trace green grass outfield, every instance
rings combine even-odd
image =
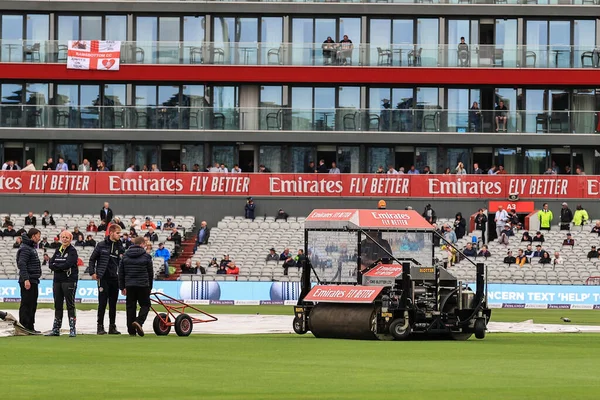
[[[567,317],[571,319],[571,324],[586,325],[595,325],[600,326],[600,310],[558,310],[536,309],[492,309],[492,321],[499,322],[518,322],[532,319],[536,323],[568,324],[561,320],[562,317]],[[212,314],[252,314],[275,315],[293,315],[293,306],[264,305],[258,306],[210,305],[212,306],[195,306],[200,309]],[[19,303],[0,303],[0,310],[15,310],[19,308]],[[85,303],[76,305],[79,310],[92,310],[97,309],[97,304],[92,304]],[[52,308],[52,305],[47,303],[38,304],[38,308]],[[125,312],[125,305],[119,304],[118,309]]]
[[[481,341],[471,340],[464,342],[442,341],[384,342],[315,339],[309,335],[194,335],[186,338],[148,335],[144,338],[124,336],[80,336],[76,338],[14,337],[0,339],[2,399],[195,399],[283,400],[304,399],[462,399],[492,400],[497,399],[599,399],[600,334],[494,334]]]

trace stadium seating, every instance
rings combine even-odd
[[[98,226],[100,217],[95,214],[52,214],[57,225],[44,228],[40,223],[35,227],[42,232],[42,237],[46,237],[50,243],[64,229],[72,231],[77,225],[85,236],[91,234],[96,242],[104,240],[106,232],[91,233],[85,232],[85,228],[92,219]],[[0,279],[18,279],[18,272],[16,264],[16,253],[18,249],[12,248],[16,238],[2,237],[0,241]],[[156,215],[151,217],[153,221],[166,221],[166,218],[172,218],[173,222],[184,231],[194,229],[196,219],[192,216],[174,216]],[[22,227],[29,230],[32,226],[24,226],[24,220],[27,214],[0,214],[1,221],[7,216],[15,225],[16,231]],[[91,247],[77,247],[79,258],[83,260],[84,266],[81,271],[88,266],[90,257],[93,250]],[[170,233],[157,230],[159,241],[165,243],[165,247],[171,251],[174,249],[174,243],[166,241]],[[154,258],[154,271],[156,277],[163,270],[164,260],[160,258]],[[47,266],[42,266],[43,279],[52,279],[52,273]],[[120,216],[122,222],[127,226],[132,215]],[[91,279],[90,275],[80,273],[80,279]],[[144,221],[145,215],[134,216],[140,221]],[[55,253],[53,249],[46,250],[51,257]],[[42,259],[44,250],[39,249],[38,253]],[[37,216],[39,222],[41,217]]]

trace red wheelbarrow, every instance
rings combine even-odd
[[[164,336],[169,334],[173,325],[178,336],[189,336],[192,332],[193,328],[193,324],[213,322],[219,319],[193,306],[160,292],[151,292],[150,299],[153,304],[159,305],[165,307],[166,313],[159,313],[151,303],[151,309],[156,315],[153,322],[153,329],[156,335],[160,336]],[[209,319],[198,318],[192,317],[185,312],[188,308],[209,318]],[[166,303],[166,300],[177,304],[175,305]]]

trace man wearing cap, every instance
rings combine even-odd
[[[208,244],[208,242],[210,235],[210,230],[207,225],[207,221],[202,221],[201,224],[197,237],[196,247],[197,246],[204,245]]]
[[[573,248],[575,244],[575,242],[573,238],[572,237],[571,233],[567,233],[567,238],[564,240],[562,245],[565,246],[570,246]]]
[[[155,252],[155,257],[163,257],[164,261],[164,273],[166,278],[170,277],[169,276],[169,267],[168,262],[171,256],[171,255],[169,250],[165,248],[163,243],[159,243],[159,247]]]
[[[174,229],[175,227],[175,225],[173,221],[172,223],[172,218],[167,218],[167,220],[163,226],[162,227],[163,231],[169,231]]]
[[[501,230],[498,242],[501,244],[509,245],[509,237],[514,236],[514,232],[512,229],[511,225],[507,222],[502,230]]]
[[[289,218],[289,214],[284,211],[283,209],[279,209],[277,214],[275,217],[275,221],[281,219],[287,222],[288,218]]]
[[[570,223],[572,222],[573,218],[573,214],[568,205],[566,202],[563,202],[560,214],[560,230],[569,230],[570,228]]]
[[[378,209],[386,209],[386,205],[387,207],[385,200],[381,199],[383,200],[379,200],[378,205]]]
[[[116,310],[119,291],[118,282],[118,268],[120,260],[124,251],[121,239],[121,226],[114,224],[108,230],[109,235],[102,241],[98,243],[89,259],[89,273],[98,283],[98,307],[97,334],[102,335],[106,334],[104,327],[104,316],[107,304],[109,308],[109,334],[121,334],[116,328]]]
[[[532,257],[542,257],[543,253],[546,252],[542,249],[542,245],[541,244],[537,244],[539,245],[536,245],[536,249],[533,253]]]
[[[245,218],[248,219],[254,220],[255,218],[255,205],[252,197],[247,197],[247,202],[245,206]]]
[[[543,206],[542,210],[538,213],[540,225],[540,230],[543,230],[550,231],[553,218],[553,213],[549,209],[548,203],[544,203]]]
[[[588,252],[587,257],[589,259],[597,259],[599,258],[599,254],[597,250],[596,251],[596,246],[591,246],[591,250],[592,251]]]
[[[509,217],[507,212],[504,210],[502,205],[499,205],[497,211],[496,211],[494,220],[496,224],[496,229],[497,237],[500,238],[500,237]]]
[[[276,252],[276,248],[272,248],[269,250],[269,254],[266,256],[266,260],[267,262],[272,261],[279,261],[279,256]]]

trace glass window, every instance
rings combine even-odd
[[[313,20],[306,18],[293,18],[292,23],[292,47],[291,51],[292,63],[294,65],[308,65],[314,63],[313,54],[316,55],[312,45],[306,45],[306,43],[322,43],[327,37],[315,39],[313,29]],[[329,35],[333,37],[334,32]]]
[[[314,161],[314,155],[315,153],[314,148],[310,147],[298,146],[291,146],[292,162],[292,173],[304,173],[310,161]]]
[[[2,56],[1,60],[4,62],[18,62],[22,61],[23,51],[22,52],[23,29],[23,15],[2,15],[1,21],[2,25],[1,36],[0,35],[2,45],[0,50]]]
[[[48,143],[26,143],[25,150],[25,159],[31,159],[38,170],[42,170],[42,165],[46,162],[49,156],[48,147]]]
[[[369,147],[367,155],[368,160],[368,164],[367,173],[375,173],[380,166],[386,171],[386,166],[395,164],[393,162],[394,153],[392,148],[386,147]]]
[[[571,68],[571,21],[550,21],[549,29],[550,61],[550,66],[557,68]]]
[[[50,114],[50,112],[46,106],[49,98],[49,85],[45,83],[34,83],[32,84],[26,84],[26,96],[25,101],[28,106],[26,109],[26,126],[31,127],[39,127],[48,126],[46,120]]]
[[[502,101],[508,110],[507,116],[506,127],[507,132],[515,132],[522,129],[521,114],[517,112],[518,108],[517,103],[517,90],[509,88],[497,88],[494,101],[494,109],[499,106],[499,102]],[[494,112],[494,117],[493,122],[495,131],[496,127],[496,112]],[[503,121],[498,121],[500,125]],[[501,124],[498,128],[502,129]]]
[[[277,129],[283,129],[283,112],[279,113],[282,107],[282,86],[261,86],[259,103],[260,123],[260,130]]]
[[[196,164],[199,171],[204,171],[205,164],[204,161],[204,147],[202,144],[198,145],[186,144],[182,146],[181,163],[187,166],[188,170],[193,171]]]
[[[420,147],[415,148],[415,154],[416,162],[415,166],[417,170],[422,171],[425,166],[429,166],[431,171],[434,173],[440,173],[444,172],[440,169],[438,169],[437,158],[437,148]]]
[[[156,145],[135,145],[133,149],[134,153],[134,163],[137,171],[150,171],[153,164],[158,164],[158,149]]]
[[[123,41],[127,41],[127,17],[124,15],[107,15],[105,18],[105,40]]]
[[[175,64],[179,64],[180,53],[180,48],[179,44],[180,38],[180,17],[159,17],[159,35],[158,37],[159,43],[158,63]]]
[[[391,20],[387,19],[370,19],[369,35],[370,53],[369,65],[384,65],[391,64],[383,54],[388,51],[391,51],[391,43],[392,29]]]
[[[281,146],[260,146],[259,153],[259,164],[265,165],[271,172],[276,173],[281,172]]]
[[[335,109],[336,105],[335,100],[335,88],[314,88],[314,114],[315,130],[334,130]]]
[[[578,68],[583,66],[582,63],[582,57],[585,52],[593,52],[596,46],[596,20],[574,20],[574,53],[573,55],[574,67]],[[588,59],[585,66],[597,66],[599,61],[593,59],[594,55],[592,53],[592,59]]]
[[[224,164],[230,169],[234,164],[234,145],[216,145],[212,147],[212,163]]]
[[[142,54],[137,56],[137,62],[146,63],[155,63],[156,43],[158,40],[158,22],[156,17],[136,17],[136,50]]]
[[[517,156],[516,149],[508,148],[499,148],[501,149],[496,149],[495,153],[496,157],[496,165],[504,167],[508,174],[515,174],[519,172],[517,166]]]
[[[549,67],[549,60],[550,56],[548,52],[548,21],[527,21],[526,30],[526,42],[528,54],[535,55],[536,66],[541,67]]]
[[[336,111],[336,130],[361,130],[360,101],[360,87],[338,87],[338,103]]]
[[[352,65],[358,65],[360,58],[361,28],[361,18],[340,18],[339,22],[338,43],[346,34],[351,41],[352,41],[354,48],[351,55]]]
[[[600,109],[600,97],[595,89],[575,89],[573,94],[572,107],[572,115],[573,131],[576,133],[596,133],[596,111]]]
[[[467,62],[469,58],[468,51],[464,58],[460,57],[460,61],[459,63],[458,50],[458,45],[461,41],[460,38],[464,36],[467,46],[471,46],[470,33],[470,20],[448,20],[447,55],[447,66],[467,66]]]
[[[32,61],[47,62],[47,46],[43,43],[49,39],[49,15],[45,14],[28,14],[27,16],[25,36],[26,41],[25,46],[32,46],[39,44],[37,54],[32,51],[31,55],[25,52],[25,58],[27,59],[31,58]]]
[[[103,149],[104,153],[103,158],[105,162],[107,167],[112,171],[124,171],[129,167],[126,164],[126,146],[123,144],[105,144]]]
[[[283,30],[283,19],[280,17],[263,17],[261,20],[261,35],[260,40],[262,48],[261,49],[261,64],[268,64],[272,63],[279,64],[284,64],[284,58],[286,55],[282,52]],[[269,56],[269,52],[271,52],[272,56]],[[272,52],[277,52],[276,55]]]
[[[81,16],[81,40],[98,40],[102,39],[102,16]]]
[[[21,110],[21,106],[17,106],[23,102],[23,84],[1,84],[0,87],[1,104],[0,109],[0,126],[6,127],[21,126],[22,122],[23,114]]]
[[[527,149],[525,152],[525,169],[524,173],[531,174],[544,174],[546,170],[546,164],[547,150],[543,149]]]
[[[417,20],[417,39],[415,51],[421,55],[420,60],[422,66],[437,67],[438,65],[438,55],[439,33],[439,19],[433,19],[421,18]]]
[[[67,45],[69,40],[76,40],[80,39],[79,30],[79,16],[71,16],[59,15],[58,18],[58,33],[57,37],[59,44],[63,45]]]
[[[80,164],[79,155],[79,144],[65,144],[59,143],[55,145],[55,151],[56,155],[55,159],[55,163],[58,163],[58,158],[63,158],[65,162],[69,166],[74,163],[78,165]]]
[[[190,129],[203,129],[205,126],[205,121],[207,121],[209,116],[209,108],[206,107],[205,93],[205,89],[204,85],[184,85],[182,92],[182,106],[187,107],[181,111],[182,115],[182,127]]]
[[[205,17],[201,16],[183,16],[183,45],[184,50],[183,55],[184,63],[200,63],[204,56],[202,52],[203,42],[205,39]]]
[[[467,148],[447,148],[447,164],[451,170],[451,173],[456,173],[456,168],[459,162],[462,162],[465,169],[470,170],[470,150]]]
[[[293,87],[292,90],[291,102],[292,108],[292,130],[313,130],[313,89],[306,87]]]
[[[238,109],[239,105],[238,92],[238,86],[213,86],[213,102],[212,106],[215,117],[223,118],[222,122],[215,120],[215,123],[222,123],[224,129],[229,129],[238,130]]]
[[[473,105],[474,102],[477,102],[480,109],[480,93],[479,89],[447,89],[447,96],[448,102],[447,111],[448,129],[451,131],[463,132],[476,131],[480,132],[482,127],[481,121],[476,115],[468,113]]]
[[[341,173],[360,173],[360,172],[359,146],[339,146],[338,149],[337,164],[337,168],[339,168]]]
[[[103,127],[108,128],[124,128],[127,123],[127,114],[125,106],[127,104],[126,93],[126,85],[122,84],[104,84],[103,108],[102,112],[103,118]]]
[[[504,67],[517,67],[517,19],[496,19],[495,24],[495,48],[503,50],[503,63]]]

